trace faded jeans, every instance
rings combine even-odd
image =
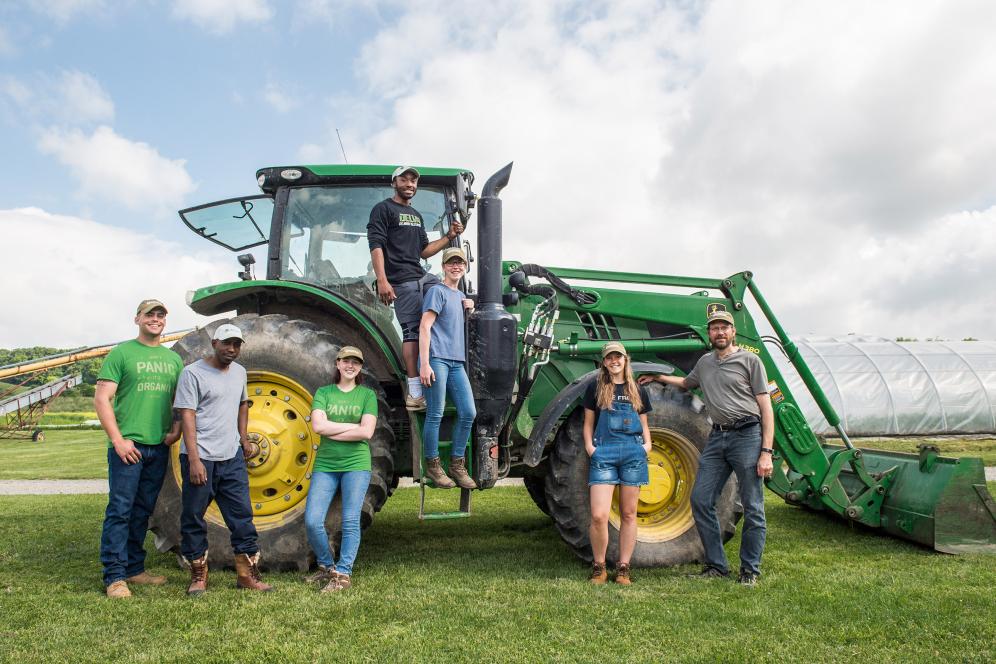
[[[334,565],[337,572],[346,575],[351,575],[361,538],[360,520],[362,506],[371,479],[371,470],[332,472],[314,471],[307,498],[305,513],[305,526],[309,542],[315,554],[318,565],[331,569],[334,563],[325,522],[330,505],[337,491],[341,490],[342,518],[342,536],[338,562]]]
[[[725,573],[729,573],[729,564],[724,550],[721,531],[716,511],[716,503],[731,473],[737,476],[740,498],[744,511],[740,554],[742,571],[759,574],[766,533],[764,508],[763,479],[756,474],[761,445],[761,426],[755,425],[736,431],[712,431],[699,461],[699,467],[691,497],[692,512],[705,552],[705,564]]]
[[[476,411],[471,387],[464,362],[431,357],[429,363],[435,375],[432,385],[425,389],[427,407],[423,432],[423,454],[426,459],[439,457],[439,432],[447,394],[456,408],[457,416],[452,435],[451,457],[458,458],[464,457]]]

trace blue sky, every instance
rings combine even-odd
[[[340,129],[350,162],[470,167],[482,178],[514,159],[513,179],[505,192],[505,256],[542,264],[719,277],[750,268],[790,333],[992,339],[993,282],[996,278],[996,124],[996,7],[984,0],[900,2],[573,0],[415,3],[333,0],[13,0],[0,6],[0,255],[19,287],[6,294],[0,346],[94,344],[133,335],[129,312],[138,300],[153,295],[172,301],[170,328],[204,323],[181,305],[186,290],[233,278],[234,256],[193,236],[176,218],[176,209],[255,191],[254,171],[265,165],[342,162],[335,130]]]

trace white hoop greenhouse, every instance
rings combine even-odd
[[[964,341],[898,342],[881,338],[849,335],[842,337],[805,337],[792,339],[840,417],[845,431],[852,436],[974,434],[996,433],[996,342]],[[813,430],[821,434],[834,434],[796,372],[779,349],[769,345],[769,349]]]

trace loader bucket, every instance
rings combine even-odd
[[[955,458],[940,456],[936,447],[922,444],[918,455],[870,449],[862,449],[866,469],[870,474],[885,473],[895,467],[895,477],[882,503],[881,528],[892,535],[928,546],[940,552],[956,554],[969,553],[996,553],[996,503],[987,488],[982,460],[977,458]],[[843,471],[839,479],[849,493],[859,488],[860,482],[851,472]],[[828,454],[842,449],[834,446],[824,446]]]

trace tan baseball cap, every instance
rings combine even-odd
[[[732,314],[725,310],[715,310],[707,316],[707,326],[713,322],[722,321],[729,323],[731,325],[736,325]]]
[[[156,308],[162,308],[168,315],[168,311],[165,305],[160,301],[156,299],[147,299],[140,302],[137,308],[136,315],[144,315]]]
[[[605,344],[602,349],[601,354],[603,359],[609,354],[615,352],[621,353],[624,356],[628,357],[628,352],[622,343],[613,341]]]
[[[364,358],[361,350],[353,346],[343,346],[338,353],[336,357],[336,361],[348,358],[355,358],[363,362]]]
[[[462,248],[458,247],[449,247],[443,251],[442,258],[442,263],[445,264],[454,258],[460,258],[465,263],[467,263],[466,255]]]

